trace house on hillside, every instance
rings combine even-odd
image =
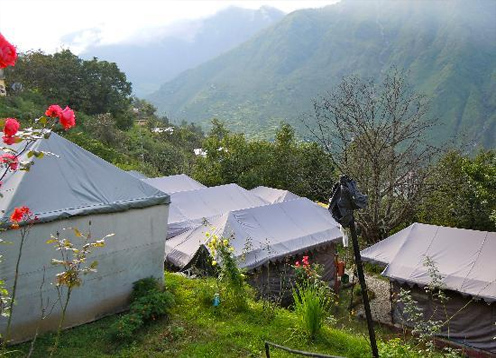
[[[409,290],[426,317],[445,322],[450,319],[449,323],[443,326],[440,335],[461,344],[490,352],[496,354],[496,271],[496,233],[446,227],[415,223],[386,239],[360,252],[364,260],[385,266],[382,275],[390,279],[393,293],[398,293],[401,288]],[[433,280],[433,269],[437,270],[449,300],[444,305],[430,297],[423,288]],[[405,317],[402,304],[392,301],[394,323],[402,323]],[[430,267],[426,262],[427,258],[433,263]]]
[[[57,301],[57,292],[52,283],[61,268],[50,264],[52,259],[60,259],[60,253],[45,242],[59,231],[61,236],[68,235],[75,244],[80,239],[71,231],[62,228],[78,228],[82,233],[90,230],[94,239],[113,233],[113,237],[108,239],[105,247],[96,249],[87,260],[98,261],[97,272],[84,277],[82,286],[73,291],[64,327],[76,326],[127,309],[134,281],[151,276],[163,281],[163,256],[167,227],[167,221],[170,196],[134,177],[53,132],[50,137],[31,144],[27,150],[51,152],[57,155],[46,155],[41,159],[36,159],[29,172],[7,173],[0,191],[3,197],[0,201],[1,214],[0,223],[5,230],[2,234],[2,239],[13,243],[2,247],[2,261],[0,265],[0,276],[6,283],[6,288],[11,291],[19,248],[19,230],[11,229],[9,218],[15,207],[28,206],[39,220],[32,226],[25,242],[20,263],[16,302],[12,315],[12,341],[22,341],[32,338],[37,326],[40,315],[40,286],[45,275],[45,283],[42,289],[44,299],[49,299],[52,304]],[[41,331],[57,330],[60,317],[60,305],[55,305],[53,311],[41,324]],[[7,320],[3,317],[0,321],[0,330],[4,335]],[[31,160],[24,153],[19,160]]]
[[[342,241],[342,235],[337,224],[327,210],[305,198],[301,198],[289,201],[227,212],[198,227],[191,229],[166,241],[166,264],[178,270],[209,268],[208,258],[210,254],[208,243],[213,235],[229,239],[240,268],[246,269],[249,274],[249,282],[262,294],[287,300],[291,295],[293,272],[290,266],[307,254],[312,262],[320,263],[323,267],[323,279],[333,285],[335,278],[335,269],[334,260],[337,243]],[[212,234],[208,238],[207,233]]]

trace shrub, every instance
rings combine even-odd
[[[328,300],[325,296],[325,293],[316,286],[312,285],[297,285],[296,289],[293,290],[293,295],[295,312],[300,320],[301,328],[308,334],[311,339],[314,339],[321,329],[324,321],[327,315],[328,304]]]
[[[110,333],[113,339],[118,340],[128,340],[132,338],[138,329],[147,323],[158,318],[166,316],[169,310],[174,304],[174,298],[171,293],[163,290],[157,279],[153,278],[145,278],[134,283],[131,298],[131,303],[129,313],[123,316],[110,327]]]

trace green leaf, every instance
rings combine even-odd
[[[57,240],[55,239],[50,239],[46,241],[46,244],[52,244],[57,242]]]

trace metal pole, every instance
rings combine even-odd
[[[350,224],[350,228],[355,258],[356,267],[359,280],[362,292],[364,307],[369,334],[370,341],[372,352],[373,358],[378,358],[379,356],[375,335],[372,318],[369,301],[367,289],[363,269],[359,246],[357,235],[355,229],[355,223],[353,218]]]

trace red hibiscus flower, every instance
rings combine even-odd
[[[7,118],[5,122],[5,123],[3,131],[5,136],[11,137],[15,135],[19,129],[20,128],[20,124],[19,123],[16,119],[12,118]]]
[[[18,157],[12,154],[6,153],[0,156],[0,163],[2,163],[7,164],[12,171],[13,171],[17,170],[18,166]]]
[[[75,126],[75,118],[74,111],[67,106],[66,107],[61,113],[59,117],[60,123],[63,127],[67,130],[72,127]]]
[[[28,207],[24,206],[20,207],[16,207],[10,218],[10,219],[13,223],[17,223],[28,217],[31,213],[30,209]]]
[[[63,110],[62,109],[59,105],[50,105],[47,110],[46,109],[45,115],[53,118],[61,116]]]
[[[4,36],[0,34],[0,69],[6,68],[8,66],[14,66],[17,59],[17,53],[15,47],[6,40]]]

